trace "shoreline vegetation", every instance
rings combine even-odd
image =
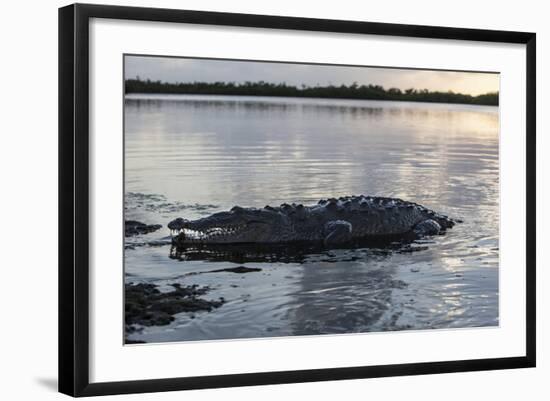
[[[348,86],[344,85],[336,86],[331,85],[325,86],[305,86],[297,87],[283,83],[275,84],[262,81],[241,83],[227,82],[208,83],[204,82],[172,83],[158,81],[142,80],[138,78],[125,80],[125,93],[186,94],[255,96],[321,98],[404,101],[419,102],[450,103],[495,106],[499,105],[499,92],[488,93],[475,96],[447,91],[449,92],[429,91],[425,89],[416,89],[412,88],[404,90],[397,88],[386,89],[378,85],[359,85],[355,83]]]

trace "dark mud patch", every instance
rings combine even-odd
[[[404,254],[423,251],[428,250],[428,247],[426,246],[419,246],[409,245],[405,245],[405,246],[398,250],[397,252],[403,254]]]
[[[126,335],[139,331],[145,326],[160,326],[170,324],[174,319],[174,315],[183,312],[192,312],[205,311],[209,312],[219,307],[226,301],[222,298],[215,300],[207,300],[200,297],[210,291],[210,287],[199,287],[198,285],[182,286],[178,283],[170,284],[174,289],[173,291],[163,292],[159,291],[156,285],[152,284],[142,283],[136,284],[130,283],[125,285],[125,323]],[[125,343],[131,343],[127,338]]]
[[[140,340],[135,340],[125,339],[125,344],[142,344],[147,342]]]
[[[226,272],[236,273],[240,274],[252,272],[259,272],[263,270],[260,268],[252,268],[244,266],[239,266],[237,267],[220,269],[212,270],[205,273]]]
[[[260,272],[263,270],[260,268],[252,268],[244,266],[236,266],[238,267],[226,268],[197,272],[189,272],[177,277],[178,278],[182,278],[186,277],[212,273],[221,273],[226,272],[240,274],[255,272]]]
[[[151,233],[160,229],[163,226],[159,224],[153,224],[149,225],[138,221],[132,220],[126,220],[125,223],[125,236],[128,237],[137,235],[142,234],[146,234]]]

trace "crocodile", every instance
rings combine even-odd
[[[249,208],[237,206],[228,211],[218,212],[206,217],[193,220],[178,218],[168,224],[174,244],[180,246],[203,244],[207,245],[256,243],[263,244],[289,243],[298,241],[317,242],[325,246],[340,245],[363,239],[402,239],[413,240],[427,236],[443,234],[459,222],[416,203],[394,198],[360,195],[323,199],[311,206],[284,203],[277,207]]]

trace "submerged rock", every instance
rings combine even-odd
[[[126,333],[127,335],[139,330],[139,326],[167,325],[173,321],[175,314],[183,312],[210,311],[221,306],[225,301],[224,299],[214,300],[206,300],[199,297],[209,291],[209,287],[199,287],[195,285],[183,287],[177,283],[171,285],[175,290],[168,292],[163,292],[159,291],[156,285],[144,283],[136,284],[130,283],[125,285],[125,315]]]
[[[141,234],[147,234],[156,231],[162,227],[162,225],[158,224],[147,225],[147,224],[138,221],[132,220],[126,220],[125,223],[125,236],[127,237],[136,235]]]

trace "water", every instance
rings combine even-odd
[[[208,285],[212,289],[204,298],[224,297],[227,303],[212,312],[180,313],[171,325],[147,327],[142,332],[129,335],[130,339],[154,342],[429,329],[498,326],[499,141],[499,120],[497,107],[398,102],[252,97],[172,95],[129,95],[125,102],[125,168],[126,218],[165,225],[177,216],[192,219],[237,205],[260,207],[288,202],[313,204],[322,198],[359,194],[395,197],[414,201],[434,210],[465,221],[444,235],[424,241],[417,252],[377,249],[339,249],[265,254],[240,251],[234,253],[174,255],[167,240],[168,228],[152,234],[127,239],[125,270],[127,282],[151,282],[166,288],[171,283]],[[243,265],[262,269],[248,274],[210,271]]]

